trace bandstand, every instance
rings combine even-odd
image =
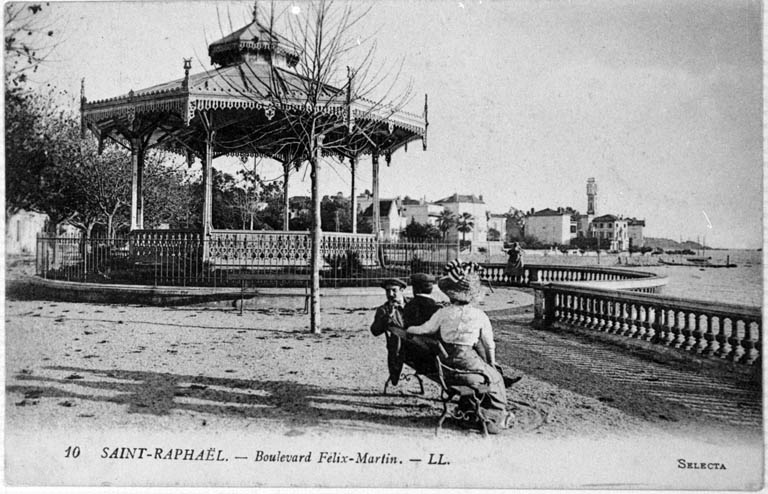
[[[190,75],[191,59],[184,59],[184,77],[108,99],[87,102],[84,82],[81,97],[82,132],[93,131],[101,149],[108,140],[130,150],[132,161],[132,187],[129,243],[125,255],[135,265],[168,272],[195,271],[200,276],[235,269],[277,269],[300,270],[309,266],[313,241],[309,232],[287,231],[288,172],[315,158],[319,169],[320,156],[349,161],[352,174],[351,187],[353,226],[352,233],[321,233],[319,242],[322,259],[352,252],[362,266],[375,266],[378,261],[377,240],[379,228],[379,161],[382,157],[389,166],[396,151],[419,139],[426,150],[427,123],[427,100],[421,116],[355,95],[355,74],[348,70],[346,85],[337,88],[323,83],[318,92],[307,92],[312,83],[297,68],[302,55],[298,47],[258,21],[255,14],[252,22],[208,46],[212,70]],[[283,164],[285,217],[283,231],[217,230],[212,221],[212,160],[222,156],[271,158]],[[191,167],[197,160],[203,165],[203,194],[202,229],[194,231],[144,229],[142,201],[144,156],[151,147],[183,155]],[[373,234],[356,233],[355,175],[360,158],[371,156],[374,217]],[[306,142],[307,137],[294,129],[308,118],[318,131],[315,142]],[[160,279],[168,284],[178,284],[176,275]],[[313,187],[316,191],[317,169],[313,169]],[[195,282],[193,276],[184,276],[184,283]]]

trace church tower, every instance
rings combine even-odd
[[[587,181],[587,187],[586,185],[588,203],[587,206],[587,215],[594,215],[596,211],[597,189],[597,185],[594,178],[590,177]]]

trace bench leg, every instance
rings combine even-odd
[[[452,396],[446,396],[441,393],[441,401],[443,408],[443,410],[438,422],[435,433],[436,437],[442,428],[442,426],[448,414],[448,404],[451,400]]]
[[[420,386],[420,390],[419,394],[422,395],[426,394],[425,393],[423,381],[420,375],[416,373],[414,373],[414,377],[418,380]]]

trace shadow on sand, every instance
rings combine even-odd
[[[87,400],[128,406],[125,413],[164,416],[176,410],[242,418],[277,420],[288,426],[333,426],[335,421],[348,421],[384,425],[388,427],[420,428],[431,431],[435,428],[439,414],[439,404],[427,394],[424,398],[414,395],[386,395],[347,389],[310,385],[292,381],[265,381],[188,375],[143,371],[54,366],[47,369],[63,372],[67,377],[55,378],[23,374],[14,375],[17,382],[26,383],[7,386],[6,392],[20,393],[29,398],[58,398],[66,400]],[[454,427],[446,423],[448,429]]]

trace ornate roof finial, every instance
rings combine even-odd
[[[258,0],[254,0],[253,13],[253,22],[256,23],[258,19]]]
[[[81,102],[85,102],[86,101],[85,92],[85,79],[84,76],[81,80]]]

